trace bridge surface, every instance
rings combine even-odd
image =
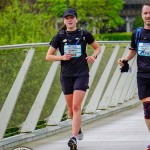
[[[150,135],[144,121],[142,105],[140,104],[132,108],[113,115],[103,118],[100,119],[89,124],[83,125],[84,137],[83,141],[78,141],[78,150],[146,150],[146,146],[150,143]],[[72,130],[69,130],[64,132],[54,135],[48,137],[40,140],[29,143],[23,144],[23,146],[26,146],[31,148],[34,150],[69,150],[68,146],[67,145],[67,141],[70,135],[71,131]]]

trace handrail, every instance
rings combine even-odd
[[[44,42],[46,43],[34,43],[24,44],[20,44],[8,45],[0,46],[0,50],[12,49],[17,48],[25,48],[34,47],[45,46],[49,46],[49,42]],[[118,43],[119,44],[123,43],[126,44],[130,42],[131,41],[96,41],[100,44],[113,44]]]
[[[0,50],[4,50],[18,48],[29,48],[34,47],[45,46],[49,46],[49,43],[45,42],[47,43],[36,43],[24,44],[20,44],[8,45],[0,46]]]

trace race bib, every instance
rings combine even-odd
[[[81,45],[64,45],[64,53],[70,52],[72,55],[72,57],[80,57],[81,55]]]
[[[139,43],[138,48],[138,54],[141,56],[150,56],[150,43]]]

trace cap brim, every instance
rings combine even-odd
[[[71,13],[66,13],[68,14],[64,14],[63,17],[64,18],[67,16],[72,16],[76,17],[77,16]]]

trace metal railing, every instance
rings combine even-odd
[[[8,139],[4,137],[8,127],[12,124],[16,125],[13,121],[16,116],[20,116],[21,120],[17,125],[19,131],[19,135],[33,133],[37,131],[37,125],[41,119],[44,121],[44,129],[47,134],[44,136],[48,136],[50,131],[54,126],[58,128],[63,124],[62,118],[66,112],[66,106],[64,97],[61,91],[60,86],[56,86],[59,84],[59,62],[49,63],[45,61],[45,57],[49,44],[50,43],[34,43],[30,44],[10,45],[0,46],[0,50],[1,72],[1,87],[1,98],[4,103],[1,103],[0,122],[0,140],[3,141]],[[132,66],[132,73],[120,73],[119,68],[117,64],[117,59],[124,56],[128,52],[129,41],[97,41],[101,46],[101,53],[98,57],[93,65],[89,65],[90,67],[90,79],[89,83],[90,89],[87,90],[85,97],[82,104],[82,109],[83,115],[95,114],[99,111],[103,112],[103,111],[112,109],[131,101],[135,98],[137,89],[136,86],[136,62],[134,58],[130,63],[131,68]],[[13,81],[4,83],[5,78],[12,78]],[[5,144],[1,144],[3,148],[5,147]],[[14,60],[13,55],[17,55]],[[16,136],[11,136],[12,140]],[[24,54],[24,48],[27,51]],[[42,113],[45,110],[49,112]],[[89,49],[89,53],[93,53]],[[9,70],[14,70],[14,74],[13,72]],[[48,111],[49,106],[51,110]],[[11,49],[16,51],[10,51]],[[11,62],[12,66],[9,66]],[[9,76],[13,74],[13,77]],[[20,60],[16,59],[23,58]],[[57,93],[57,96],[54,95]],[[7,53],[4,51],[8,51]],[[7,69],[10,71],[9,73]],[[2,92],[6,90],[6,92]],[[137,103],[138,101],[134,102]]]

